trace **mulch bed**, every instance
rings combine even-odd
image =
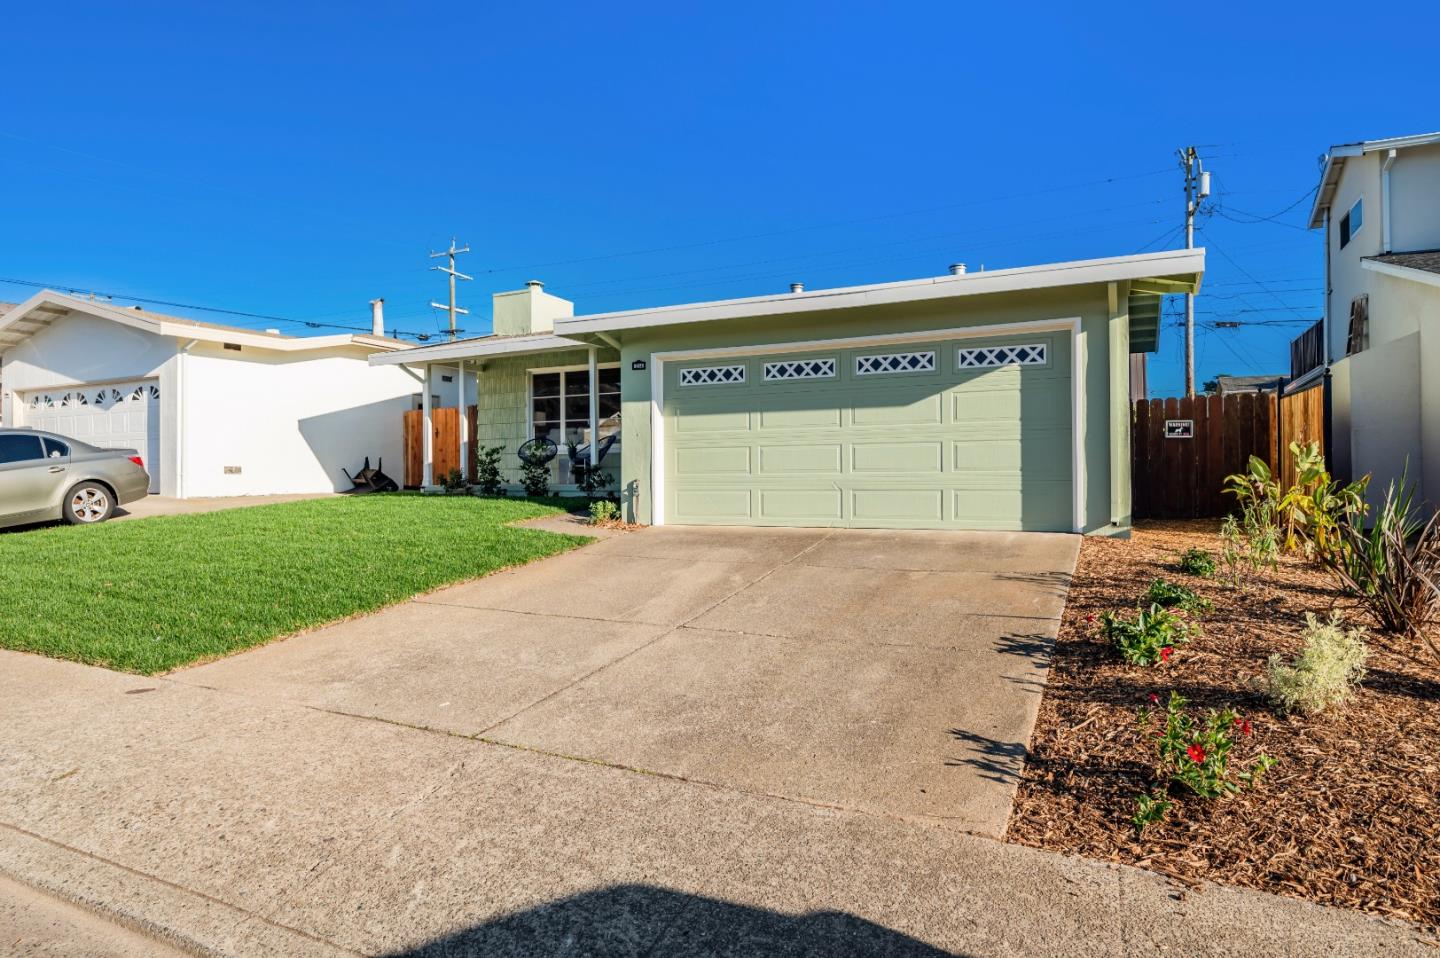
[[[1270,654],[1298,652],[1305,611],[1342,610],[1350,622],[1370,625],[1365,612],[1336,590],[1329,575],[1297,558],[1284,558],[1278,571],[1261,573],[1245,590],[1184,575],[1175,568],[1175,557],[1192,545],[1218,552],[1218,522],[1194,521],[1141,523],[1131,540],[1085,539],[1007,837],[1012,842],[1142,866],[1196,887],[1203,881],[1240,885],[1416,922],[1432,931],[1440,924],[1440,665],[1389,634],[1371,633],[1368,674],[1349,708],[1332,716],[1310,718],[1278,715],[1253,686]],[[1259,750],[1279,760],[1260,787],[1217,802],[1180,794],[1166,820],[1138,837],[1130,823],[1135,796],[1150,789],[1156,757],[1153,733],[1138,726],[1137,713],[1153,691],[1164,700],[1172,689],[1191,700],[1191,710],[1232,707],[1253,721],[1254,735],[1238,743],[1233,757],[1243,764]],[[1215,609],[1202,620],[1202,632],[1164,665],[1128,666],[1104,641],[1097,618],[1105,611],[1132,608],[1138,596],[1158,575],[1189,586],[1214,601]]]

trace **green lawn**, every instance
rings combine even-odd
[[[33,652],[147,675],[251,647],[290,633],[389,605],[424,591],[567,550],[586,540],[534,530],[508,527],[504,523],[561,512],[554,506],[522,501],[399,494],[328,499],[243,508],[214,513],[106,523],[96,527],[48,527],[0,534],[0,647]]]

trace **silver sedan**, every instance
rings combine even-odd
[[[104,449],[52,433],[28,429],[0,428],[0,528],[16,525],[60,519],[72,524],[93,524],[109,518],[117,506],[146,497],[150,481],[138,451],[131,449]]]

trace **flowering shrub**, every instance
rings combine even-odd
[[[1171,804],[1168,799],[1170,787],[1178,784],[1200,798],[1213,799],[1227,797],[1246,787],[1255,787],[1276,762],[1262,751],[1243,768],[1231,764],[1232,753],[1238,740],[1253,735],[1252,723],[1231,709],[1209,710],[1201,721],[1195,718],[1185,709],[1189,701],[1172,691],[1165,707],[1162,725],[1156,734],[1159,754],[1154,788],[1150,794],[1136,796],[1137,811],[1132,820],[1138,831],[1162,819]],[[1148,712],[1141,713],[1148,726]]]
[[[1264,683],[1271,702],[1282,711],[1313,714],[1344,705],[1365,673],[1364,664],[1369,652],[1363,640],[1364,628],[1344,629],[1340,613],[1336,612],[1324,622],[1307,612],[1303,650],[1292,662],[1277,653],[1268,659]]]
[[[1180,617],[1157,604],[1151,604],[1148,610],[1140,610],[1134,619],[1121,618],[1107,611],[1102,617],[1102,628],[1107,639],[1119,650],[1126,661],[1132,664],[1150,665],[1169,660],[1176,645],[1188,641],[1191,627]]]
[[[1195,614],[1207,612],[1213,607],[1211,602],[1185,586],[1169,582],[1162,578],[1156,578],[1141,598],[1142,603],[1147,603],[1165,608],[1178,608],[1183,611]]]

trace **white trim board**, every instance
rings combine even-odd
[[[1205,249],[1193,249],[943,276],[874,285],[830,289],[574,317],[557,321],[555,331],[558,336],[578,337],[605,332],[751,317],[783,315],[846,308],[949,299],[975,295],[1163,277],[1179,277],[1197,290],[1204,270]]]
[[[1436,273],[1426,270],[1368,259],[1361,259],[1362,268],[1385,275],[1433,286],[1440,287],[1440,273]]]
[[[1071,333],[1072,379],[1072,532],[1083,533],[1085,518],[1085,475],[1082,467],[1084,444],[1084,391],[1082,348],[1084,341],[1080,316],[1056,319],[797,342],[687,350],[651,352],[651,525],[665,525],[665,478],[664,363],[710,358],[843,349],[888,344],[972,338],[1001,335],[1022,335],[1029,332],[1067,330]]]

